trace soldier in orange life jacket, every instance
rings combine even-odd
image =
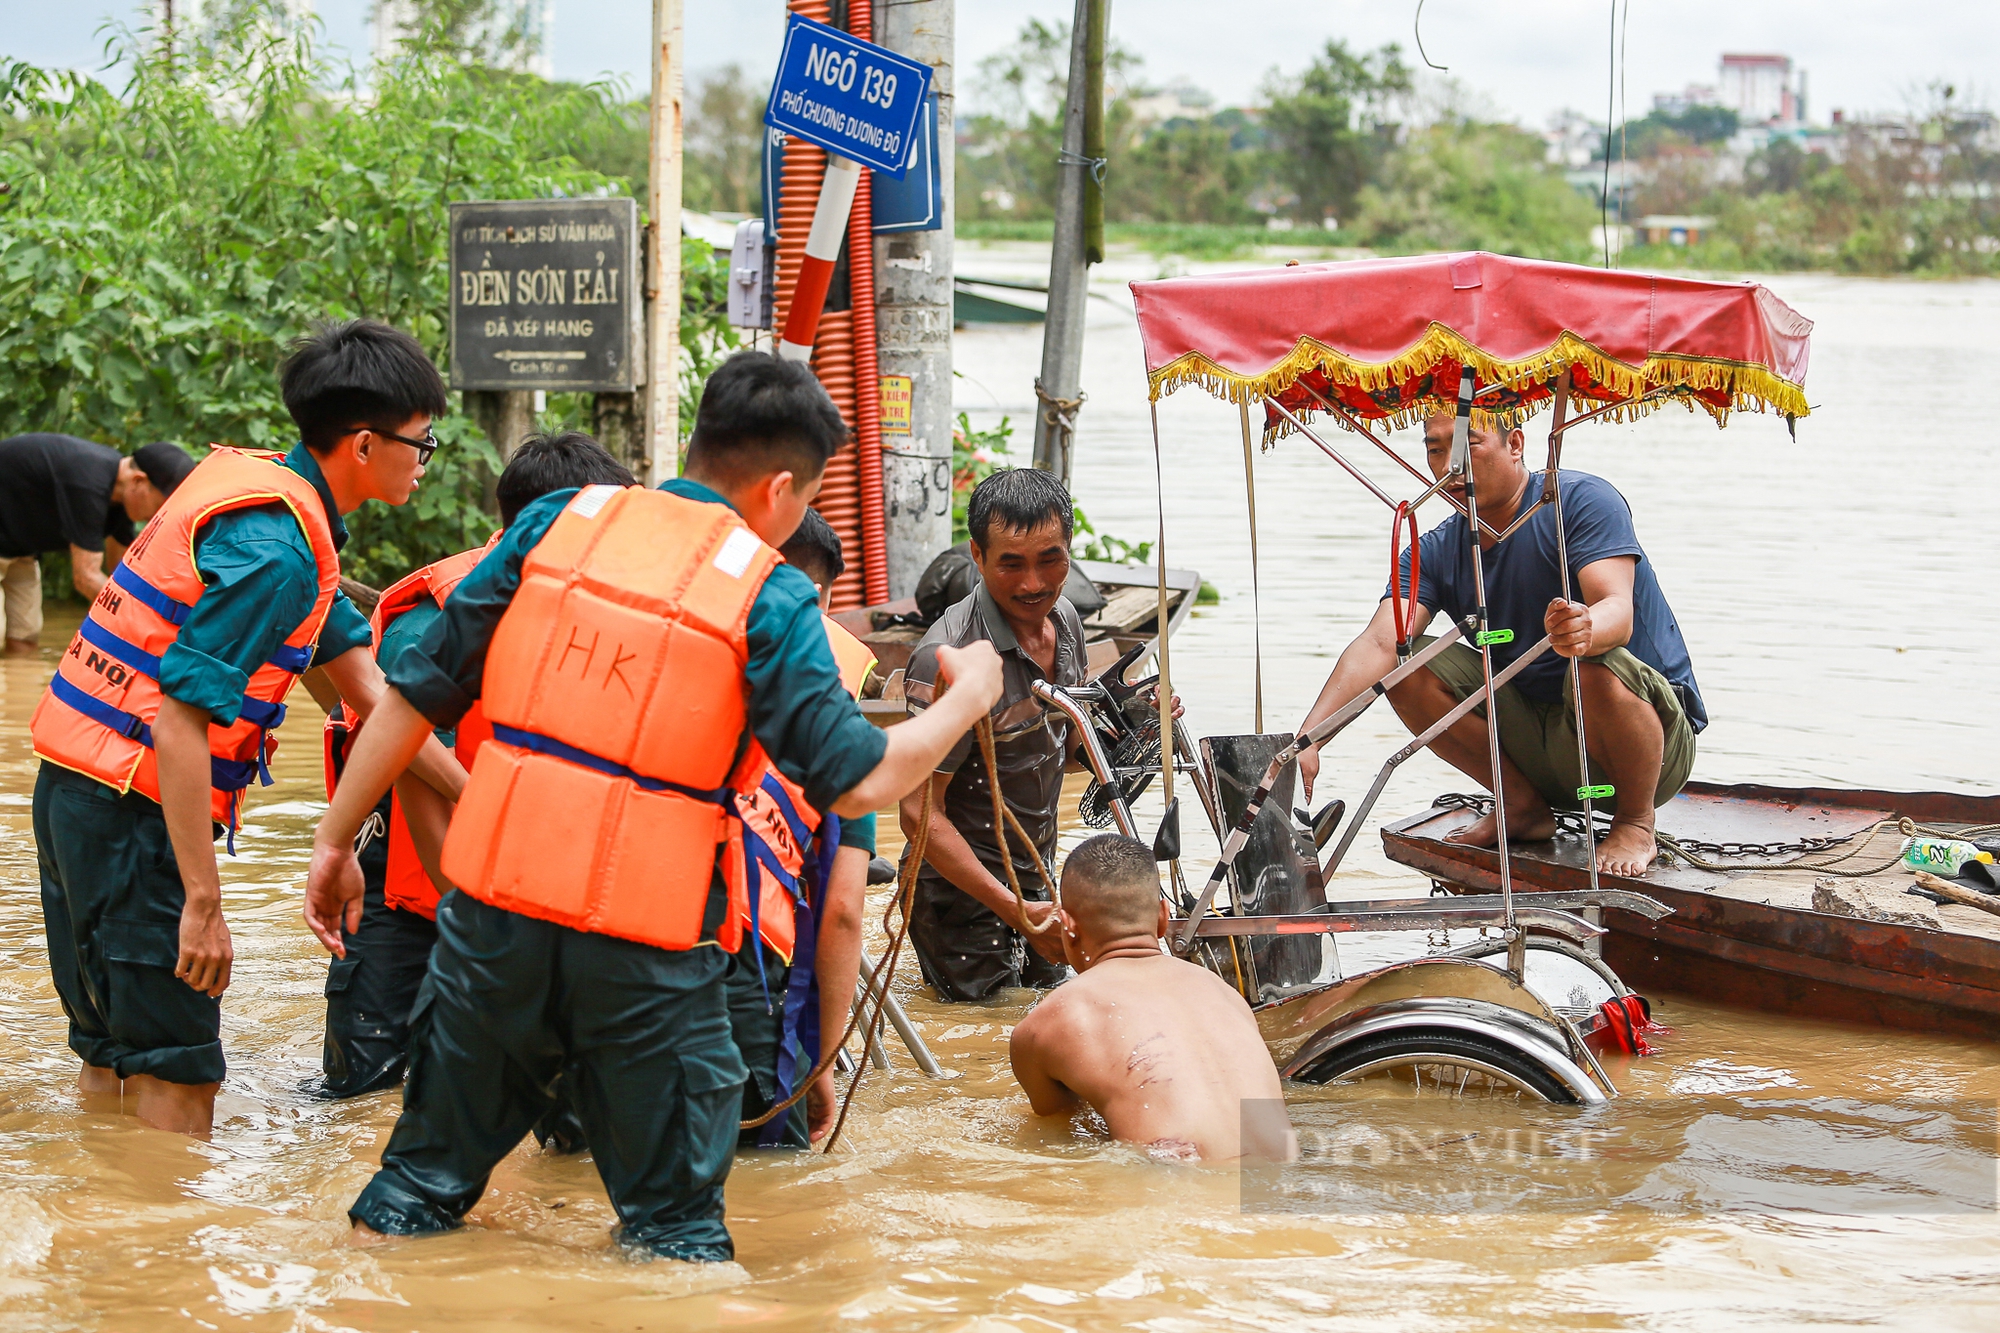
[[[726,977],[732,1032],[750,1072],[743,1093],[743,1118],[751,1121],[792,1094],[818,1061],[830,1054],[844,1032],[858,977],[862,916],[869,864],[876,852],[874,811],[844,819],[812,808],[798,785],[774,768],[744,801],[748,854],[755,863],[759,909],[756,935],[734,956]],[[798,1107],[764,1126],[741,1132],[738,1146],[802,1148],[829,1133],[837,1106],[833,1070],[829,1067]],[[787,563],[814,581],[823,615],[845,564],[840,537],[816,511],[810,510],[781,551]],[[828,618],[823,623],[846,689],[858,699],[875,662],[871,651],[843,627]]]
[[[247,788],[270,780],[266,763],[291,685],[310,668],[320,672],[357,715],[368,716],[382,691],[365,621],[337,590],[344,515],[370,499],[405,503],[436,444],[429,421],[447,408],[443,382],[416,340],[380,324],[351,320],[296,343],[280,374],[284,402],[302,437],[289,455],[217,447],[193,469],[132,543],[64,655],[31,723],[39,771],[32,808],[51,967],[83,1068],[78,1084],[88,1097],[124,1098],[147,1124],[206,1136],[225,1065],[219,1034],[219,998],[229,984],[234,951],[222,913],[214,837],[227,832],[231,852]],[[452,797],[465,776],[433,740],[405,765]]]
[[[875,842],[875,813],[845,819],[813,809],[799,785],[772,767],[753,790],[738,796],[749,891],[738,909],[745,940],[725,973],[733,1038],[750,1072],[743,1086],[743,1119],[752,1121],[792,1095],[805,1075],[840,1042],[856,986],[861,950],[861,915]],[[808,508],[794,534],[779,550],[786,564],[809,577],[817,590],[827,637],[847,692],[859,698],[876,660],[865,644],[824,614],[845,564],[841,540],[818,511]],[[804,1148],[830,1131],[836,1107],[833,1071],[829,1067],[799,1105],[763,1126],[741,1131],[738,1148]],[[534,1127],[537,1138],[549,1152],[577,1152],[588,1146],[570,1094],[578,1074],[570,1072],[558,1094],[558,1105]]]
[[[804,365],[743,351],[720,366],[703,390],[683,477],[654,491],[596,486],[529,504],[487,558],[461,582],[421,646],[391,665],[390,688],[359,739],[314,844],[306,913],[317,936],[338,954],[341,925],[357,923],[364,884],[351,847],[365,816],[431,734],[481,701],[494,735],[480,750],[444,847],[443,871],[458,888],[438,904],[438,936],[414,1028],[403,1110],[376,1175],[348,1212],[359,1240],[453,1229],[484,1192],[490,1173],[553,1103],[556,1078],[574,1069],[576,1106],[628,1248],[680,1260],[725,1261],[734,1255],[722,1207],[747,1072],[731,1033],[723,973],[744,941],[748,886],[740,798],[775,764],[814,808],[849,817],[879,809],[916,784],[998,696],[998,657],[982,646],[940,655],[951,687],[924,716],[884,734],[870,725],[842,684],[811,581],[778,558],[847,432],[825,392]]]
[[[419,780],[406,774],[366,821],[355,851],[366,877],[365,905],[359,929],[344,934],[345,956],[331,961],[326,984],[327,1010],[320,1095],[337,1099],[398,1086],[404,1075],[412,1008],[436,938],[435,907],[447,885],[437,863],[451,807]],[[630,472],[587,435],[572,433],[527,438],[513,453],[496,486],[502,525],[510,524],[528,503],[552,491],[600,484],[635,485]],[[385,669],[422,639],[455,586],[499,540],[497,532],[491,542],[421,568],[385,590],[371,618],[377,662]],[[332,795],[359,727],[335,702],[325,728],[328,796]],[[452,735],[439,734],[467,770],[488,730],[476,704]]]

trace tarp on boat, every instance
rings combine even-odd
[[[1568,367],[1574,394],[1618,419],[1637,416],[1675,399],[1705,409],[1721,425],[1732,410],[1773,410],[1795,419],[1809,413],[1803,389],[1812,324],[1760,284],[1713,282],[1587,267],[1474,252],[1295,265],[1243,272],[1132,283],[1152,399],[1191,382],[1232,401],[1256,404],[1269,395],[1302,417],[1324,408],[1315,393],[1362,419],[1404,425],[1453,406],[1462,365],[1472,365],[1479,390],[1474,415],[1512,427],[1552,399],[1551,380]],[[1283,417],[1267,408],[1266,437],[1277,434]]]

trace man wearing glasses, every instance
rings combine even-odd
[[[320,672],[354,715],[365,718],[383,690],[368,623],[338,590],[345,515],[372,498],[399,505],[407,501],[436,445],[429,423],[446,409],[445,387],[416,340],[381,324],[357,320],[321,329],[295,344],[281,371],[282,396],[301,438],[287,456],[217,447],[180,482],[100,592],[33,717],[34,750],[42,761],[32,806],[51,968],[66,1013],[85,1098],[130,1099],[129,1108],[154,1127],[200,1136],[212,1128],[214,1100],[226,1068],[219,1036],[219,998],[229,984],[234,950],[221,910],[214,838],[227,830],[232,853],[246,789],[270,781],[265,761],[291,685],[308,670]],[[410,769],[448,798],[456,798],[465,774],[434,739]]]

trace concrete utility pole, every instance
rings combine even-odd
[[[638,478],[650,488],[678,475],[678,430],[677,361],[681,299],[680,260],[682,184],[683,0],[653,0],[653,62],[650,128],[647,271],[647,332],[644,445]]]
[[[953,328],[954,128],[955,0],[905,0],[877,8],[879,43],[931,66],[938,107],[937,151],[942,229],[893,234],[876,240],[877,316],[880,375],[907,375],[912,381],[911,435],[885,438],[882,479],[887,525],[889,597],[910,597],[929,560],[950,545],[953,418],[952,337]],[[857,393],[877,393],[878,385],[857,385]]]
[[[1061,155],[1059,163],[1043,354],[1038,385],[1032,464],[1070,482],[1073,463],[1074,422],[1079,403],[1088,276],[1083,217],[1091,167],[1085,153],[1085,122],[1089,80],[1088,49],[1098,0],[1076,0],[1072,28],[1072,45]]]

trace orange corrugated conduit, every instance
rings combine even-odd
[[[870,178],[865,175],[855,198],[850,218],[849,243],[850,282],[852,293],[852,335],[857,390],[855,424],[858,447],[857,459],[864,602],[877,605],[888,600],[888,591],[880,419],[878,344],[875,316],[874,248]],[[849,30],[864,40],[873,40],[872,0],[850,0]]]
[[[812,367],[853,432],[854,445],[830,460],[816,507],[841,537],[849,567],[834,586],[833,607],[843,610],[887,600],[886,530],[883,495],[871,197],[865,176],[850,215],[847,246],[850,310],[823,312],[814,340]],[[774,295],[774,329],[784,327],[798,279],[825,170],[825,151],[796,139],[787,140],[778,204],[778,267]],[[873,40],[872,0],[852,0],[849,7],[849,31]],[[827,22],[830,6],[823,0],[790,0],[789,8],[809,18]]]

